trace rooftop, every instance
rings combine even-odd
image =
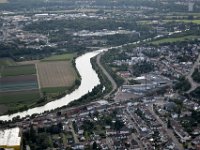
[[[19,136],[20,130],[21,129],[17,127],[15,128],[3,130],[0,130],[0,146],[16,146],[20,145],[21,141],[21,137]]]

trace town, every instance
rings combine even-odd
[[[121,150],[143,150],[147,149],[154,150],[200,150],[200,144],[200,41],[200,34],[199,30],[200,24],[200,1],[196,0],[190,1],[143,0],[123,1],[119,0],[113,1],[104,0],[100,2],[96,0],[90,1],[67,0],[58,2],[38,0],[35,5],[31,2],[15,2],[9,1],[2,4],[0,0],[0,115],[10,115],[20,112],[25,112],[30,109],[38,108],[67,95],[78,89],[83,79],[74,61],[86,53],[100,51],[91,61],[93,70],[97,73],[100,83],[85,95],[68,103],[61,105],[54,110],[50,109],[41,113],[33,113],[24,117],[16,116],[9,120],[0,120],[0,149],[29,150],[82,150],[86,149]],[[23,70],[19,71],[20,67],[25,67]],[[64,76],[71,77],[65,80]]]

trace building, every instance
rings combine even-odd
[[[15,128],[3,130],[0,130],[0,148],[4,148],[10,150],[20,150],[21,148],[21,139],[20,128],[17,127]]]
[[[188,10],[189,12],[193,12],[194,10],[194,3],[193,2],[189,2],[188,5]]]

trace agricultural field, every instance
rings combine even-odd
[[[9,110],[17,110],[25,106],[27,106],[31,105],[39,100],[40,96],[40,92],[38,88],[38,84],[35,65],[34,64],[30,65],[20,65],[12,60],[13,59],[5,58],[1,58],[0,61],[0,67],[1,65],[0,74],[0,109],[0,114],[4,113]]]
[[[158,40],[150,42],[152,44],[159,45],[157,44],[168,43],[179,42],[187,40],[193,40],[199,38],[199,36],[182,36],[184,37],[170,38],[165,38]]]
[[[71,54],[67,54],[57,55],[51,56],[44,59],[41,61],[70,61],[77,55],[75,54],[69,53]]]
[[[10,92],[6,92],[0,93],[0,107],[2,107],[6,110],[18,110],[23,107],[26,106],[32,106],[34,104],[39,100],[40,96],[40,95],[38,90],[30,90],[28,91],[22,91]],[[0,110],[0,114],[5,113],[3,110]]]
[[[16,63],[12,59],[6,58],[1,58],[0,61],[0,114],[4,113],[8,111],[10,112],[20,110],[27,107],[37,105],[37,104],[44,93],[48,94],[47,95],[47,101],[53,100],[55,96],[58,96],[63,93],[74,87],[75,81],[78,77],[76,72],[72,63],[73,58],[77,55],[74,54],[65,54],[59,55],[52,56],[42,60],[37,60],[21,62]]]
[[[36,72],[35,65],[17,65],[15,66],[7,66],[2,68],[1,71],[1,76],[3,77],[12,76],[27,75],[36,74]]]
[[[37,67],[39,76],[40,84],[41,88],[49,88],[54,87],[52,88],[59,87],[68,87],[73,86],[74,83],[77,77],[76,73],[73,67],[71,62],[69,61],[49,61],[47,62],[41,62],[37,64]]]
[[[0,78],[0,92],[4,92],[19,91],[26,90],[24,91],[29,90],[38,89],[37,76],[35,75],[28,75],[24,76],[16,76]]]
[[[12,66],[16,65],[16,62],[9,58],[4,58],[0,59],[0,68],[6,66]]]

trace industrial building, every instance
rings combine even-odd
[[[21,148],[21,139],[22,139],[21,137],[20,128],[16,127],[16,128],[1,130],[0,131],[0,149],[3,148],[1,149],[12,150],[20,150]]]

